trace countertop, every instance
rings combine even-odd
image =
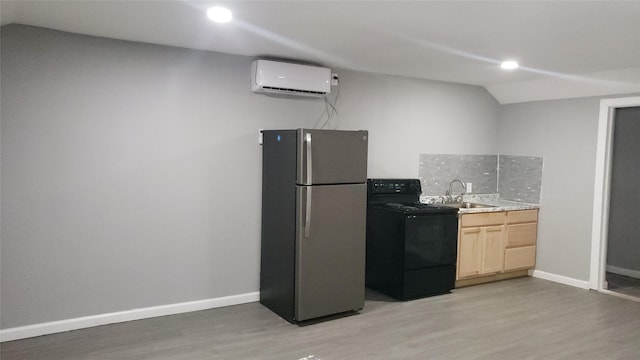
[[[501,199],[498,194],[470,194],[462,196],[462,202],[468,202],[486,205],[490,205],[492,207],[466,208],[459,208],[459,214],[474,213],[499,212],[504,211],[513,211],[524,210],[539,209],[541,205]],[[436,203],[442,198],[438,196],[434,197],[426,196],[421,198],[421,202],[428,203]]]

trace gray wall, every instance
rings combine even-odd
[[[607,265],[640,272],[640,227],[638,227],[638,207],[640,203],[640,191],[638,187],[640,176],[640,144],[638,140],[640,133],[640,107],[617,109],[615,114],[614,127],[612,163],[608,242],[607,243]]]
[[[495,153],[496,145],[498,103],[484,88],[450,83],[422,80],[410,78],[349,71],[341,73],[340,77],[342,86],[339,103],[342,128],[366,129],[370,130],[369,145],[369,177],[402,177],[419,178],[419,154],[424,153],[475,154]]]
[[[589,279],[589,273],[594,177],[599,103],[599,98],[577,99],[526,103],[501,106],[499,120],[499,153],[527,156],[540,156],[544,158],[543,182],[540,200],[541,208],[540,212],[536,270],[586,281]]]
[[[259,274],[261,150],[257,142],[257,129],[311,127],[325,107],[319,100],[276,98],[253,94],[248,89],[250,58],[76,35],[23,26],[11,25],[1,28],[1,222],[1,329],[12,327],[151,306],[220,297],[258,291]],[[370,130],[370,176],[417,177],[419,153],[496,153],[498,104],[483,88],[339,70],[342,88],[338,104],[341,129],[361,128]]]

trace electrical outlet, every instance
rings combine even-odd
[[[472,193],[472,184],[471,182],[467,182],[466,185],[466,192],[467,194]]]
[[[331,85],[334,86],[338,86],[339,82],[338,74],[336,73],[332,73],[331,78]]]
[[[262,129],[259,129],[258,136],[258,143],[259,145],[263,145],[263,136]]]

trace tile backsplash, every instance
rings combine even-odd
[[[540,204],[540,194],[542,183],[542,177],[543,159],[540,157],[499,155],[499,167],[498,180],[500,197],[504,199],[536,204]]]
[[[438,154],[420,154],[420,162],[419,177],[421,181],[422,189],[423,194],[434,195],[444,195],[447,190],[451,181],[455,179],[459,179],[466,183],[471,182],[473,185],[473,193],[478,193],[489,194],[497,192],[497,171],[498,161],[496,155],[460,155]],[[452,190],[453,194],[459,194],[464,191],[460,184],[455,184]]]
[[[466,183],[472,183],[472,194],[499,194],[502,199],[539,204],[542,179],[543,158],[539,157],[503,155],[467,155],[445,154],[420,154],[419,176],[424,195],[444,195],[448,189],[450,181],[454,179],[459,179]],[[453,187],[453,194],[459,194],[465,190],[457,182]]]

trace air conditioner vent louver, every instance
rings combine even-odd
[[[251,82],[251,87],[252,91],[258,93],[314,97],[322,97],[330,93],[330,86],[331,70],[327,68],[265,60],[257,60],[252,63]]]
[[[327,94],[325,92],[315,91],[302,90],[298,89],[282,88],[268,86],[264,86],[263,89],[270,90],[274,90],[280,92],[280,91],[284,92],[301,93],[310,94],[321,95],[323,96]]]

